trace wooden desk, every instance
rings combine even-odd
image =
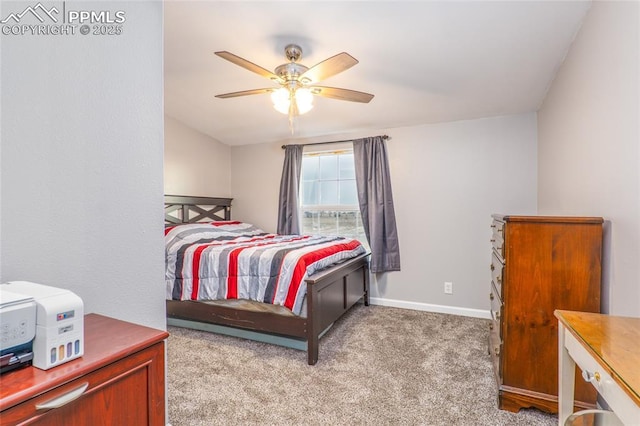
[[[559,425],[563,425],[573,411],[573,395],[576,363],[582,370],[584,379],[591,383],[624,425],[640,425],[640,318],[619,317],[600,314],[557,310],[553,312],[559,321]]]
[[[88,425],[165,426],[165,355],[164,340],[168,336],[167,332],[95,314],[87,314],[84,323],[85,340],[83,356],[45,371],[32,367],[28,367],[2,374],[0,378],[0,425],[13,425],[20,424],[84,426]]]

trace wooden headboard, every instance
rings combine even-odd
[[[189,196],[165,195],[164,200],[165,207],[164,209],[165,225],[171,225],[185,223],[193,223],[205,220],[218,221],[231,220],[231,206],[232,198],[203,197]],[[171,214],[178,211],[177,215]]]

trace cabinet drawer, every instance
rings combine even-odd
[[[498,294],[502,299],[502,285],[503,279],[504,265],[501,261],[497,256],[494,251],[492,254],[492,260],[490,268],[491,270],[491,274],[492,282],[496,289]]]
[[[491,225],[492,233],[491,240],[492,246],[496,253],[502,258],[504,258],[504,222],[499,221],[494,219]]]
[[[489,335],[489,348],[488,348],[493,366],[493,370],[498,384],[502,384],[502,366],[500,358],[500,354],[502,350],[502,341],[499,335],[498,328],[499,330],[499,323],[492,321],[490,325],[491,329]]]
[[[62,424],[76,426],[92,424],[149,425],[160,425],[164,423],[164,343],[158,343],[149,348],[134,354],[44,393],[2,412],[2,424],[23,425],[39,425]]]
[[[489,295],[491,307],[491,314],[492,320],[498,323],[501,321],[502,316],[503,304],[500,295],[492,283],[490,294]]]

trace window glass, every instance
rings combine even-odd
[[[314,235],[334,235],[354,238],[359,240],[368,248],[358,205],[355,177],[354,157],[352,151],[340,151],[332,153],[307,153],[303,155],[301,176],[302,180],[300,189],[302,233]]]
[[[338,196],[339,198],[338,188],[339,188],[337,179],[330,181],[319,181],[320,189],[320,204],[327,206],[334,206],[338,204]]]
[[[320,169],[319,178],[320,180],[337,179],[338,177],[338,156],[334,155],[323,155],[319,157],[320,163]]]
[[[302,181],[316,180],[318,179],[319,165],[319,158],[315,156],[303,156],[302,163],[302,170],[301,177]]]
[[[354,158],[353,154],[345,154],[338,157],[339,163],[339,179],[355,179],[355,171]]]
[[[354,180],[348,180],[346,181],[339,181],[339,200],[338,204],[343,205],[358,205],[357,192],[356,186]]]

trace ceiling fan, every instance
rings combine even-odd
[[[216,95],[217,98],[229,98],[259,94],[270,94],[276,110],[289,115],[289,126],[293,134],[293,121],[295,117],[308,111],[312,108],[313,95],[334,99],[354,102],[367,103],[373,99],[374,95],[349,89],[321,86],[316,85],[316,83],[346,70],[357,64],[357,60],[347,53],[343,52],[329,58],[309,68],[299,62],[302,56],[302,48],[295,44],[288,44],[284,50],[288,62],[279,66],[272,72],[232,53],[225,51],[214,52],[216,55],[246,69],[269,79],[281,87],[262,88]]]

